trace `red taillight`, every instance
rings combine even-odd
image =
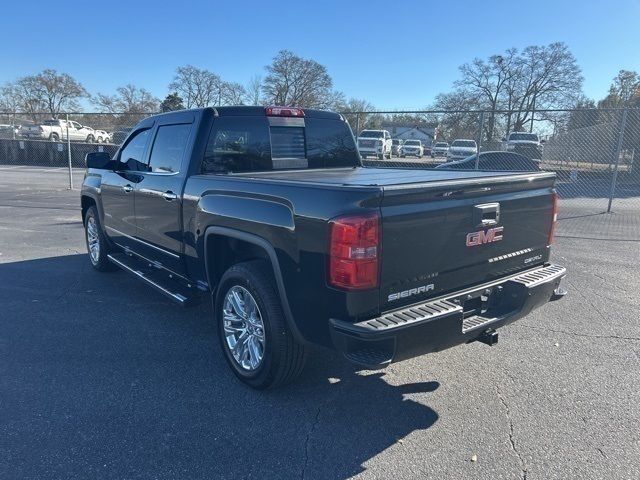
[[[330,221],[330,235],[328,280],[330,285],[337,287],[349,289],[361,289],[374,288],[378,286],[379,247],[379,217],[377,213],[369,215],[340,217]]]
[[[552,195],[552,222],[548,238],[548,245],[551,245],[553,242],[556,228],[557,224],[558,212],[558,195],[554,192]]]
[[[301,108],[272,106],[270,107],[266,107],[265,111],[267,116],[276,116],[297,117],[304,117],[304,112]]]

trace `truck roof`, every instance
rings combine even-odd
[[[218,116],[266,116],[266,107],[262,106],[221,106],[219,107],[209,107],[179,110],[156,115],[148,118],[155,118],[161,116],[182,116],[189,113],[197,115],[208,111]],[[304,117],[332,119],[342,119],[341,115],[336,113],[322,110],[303,108]]]

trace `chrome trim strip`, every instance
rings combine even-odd
[[[154,249],[178,259],[180,259],[180,255],[178,255],[172,252],[168,251],[149,243],[137,238],[133,237],[122,232],[109,226],[105,226],[105,228],[114,232],[119,235],[123,236],[129,239],[136,241]]]
[[[141,272],[130,267],[124,263],[118,260],[110,254],[107,257],[111,262],[135,275],[152,286],[171,298],[182,304],[186,303],[187,298],[180,294],[173,293],[165,288],[159,284],[153,281],[147,277]]]
[[[525,248],[527,249],[520,250],[518,251],[505,254],[492,258],[489,259],[488,262],[491,263],[509,258],[526,254],[531,252],[535,249],[531,248]]]
[[[163,265],[162,263],[156,260],[151,260],[139,253],[134,251],[129,247],[116,242],[113,243],[123,249],[124,253],[128,255],[134,255],[151,266],[160,269],[164,270],[170,276],[175,276],[180,278],[184,281],[188,283],[193,283],[193,281],[183,275],[179,274]]]

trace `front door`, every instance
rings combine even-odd
[[[161,263],[163,267],[179,274],[185,272],[182,260],[183,237],[182,218],[182,192],[187,164],[187,152],[192,134],[192,123],[175,123],[167,124],[159,123],[150,151],[148,170],[136,185],[135,200],[136,206],[137,234],[143,254]],[[175,117],[171,117],[175,122]]]
[[[150,135],[150,129],[139,131],[130,137],[122,150],[115,170],[103,173],[101,185],[101,197],[104,215],[102,221],[106,235],[114,242],[121,246],[136,249],[135,237],[136,233],[136,223],[134,195],[136,185],[142,180],[142,170],[146,170],[146,152]]]

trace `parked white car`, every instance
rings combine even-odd
[[[391,159],[392,151],[392,141],[390,133],[386,130],[363,130],[358,137],[358,149],[362,157],[369,156],[375,156],[379,159],[383,159],[385,158]]]
[[[403,144],[400,149],[400,156],[403,157],[410,156],[414,156],[420,158],[422,158],[424,151],[421,140],[411,139],[407,139]]]
[[[439,157],[446,157],[449,150],[449,144],[446,142],[436,142],[433,146],[431,152],[431,156],[432,158]]]
[[[95,130],[95,139],[97,143],[111,143],[111,135],[107,132],[103,130]]]
[[[20,132],[21,126],[19,125],[0,124],[0,139],[15,139],[20,136]]]
[[[452,143],[448,150],[447,155],[447,161],[454,161],[461,160],[477,153],[478,150],[476,142],[474,140],[464,139],[455,139]]]
[[[503,142],[505,142],[505,150],[515,153],[518,153],[523,155],[530,159],[542,159],[544,141],[540,140],[537,134],[533,133],[519,132],[511,132],[507,138],[503,138]]]
[[[404,141],[401,139],[392,139],[392,154],[398,156],[400,155],[400,150],[402,145]]]
[[[21,129],[21,135],[23,138],[49,140],[54,142],[67,140],[67,130],[70,141],[82,141],[88,143],[93,143],[96,137],[94,129],[82,125],[74,121],[69,121],[67,126],[67,120],[54,119],[46,121],[39,125],[27,125]]]

